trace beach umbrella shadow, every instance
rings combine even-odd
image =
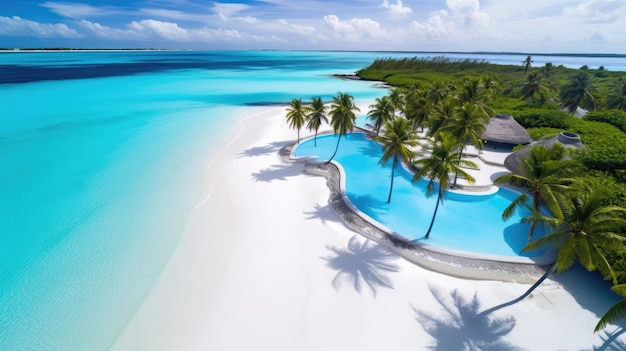
[[[445,297],[442,293],[432,286],[429,286],[431,292],[445,313],[443,315],[439,312],[430,314],[413,308],[417,315],[417,320],[428,334],[432,336],[435,342],[429,349],[438,351],[459,350],[506,350],[510,351],[522,349],[504,340],[504,337],[514,329],[516,322],[513,316],[495,317],[490,314],[480,314],[480,303],[476,293],[471,299],[467,299],[460,295],[456,289],[450,292],[450,299]]]
[[[393,289],[393,285],[386,273],[398,272],[399,268],[394,262],[397,258],[397,256],[383,247],[369,240],[360,243],[359,236],[355,235],[350,238],[347,248],[327,247],[333,254],[327,257],[322,257],[327,263],[330,268],[337,271],[337,273],[332,281],[332,286],[338,290],[344,282],[351,284],[358,293],[362,292],[364,286],[368,287],[375,297],[378,288],[388,288]]]
[[[285,181],[287,178],[305,174],[304,173],[304,165],[297,163],[290,164],[272,165],[269,167],[261,170],[257,172],[252,173],[252,177],[258,182],[269,182],[277,180]]]

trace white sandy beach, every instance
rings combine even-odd
[[[603,332],[594,334],[593,329],[600,315],[614,303],[614,297],[596,286],[601,282],[595,276],[572,271],[548,280],[527,299],[488,315],[490,323],[476,313],[511,300],[522,294],[530,285],[506,282],[459,279],[424,269],[392,254],[344,226],[328,204],[329,191],[324,178],[304,174],[302,164],[285,164],[276,156],[279,148],[296,138],[296,131],[287,128],[284,107],[249,108],[252,114],[238,125],[236,136],[218,153],[211,156],[206,172],[211,191],[193,212],[187,230],[166,269],[143,306],[111,346],[112,350],[421,350],[436,346],[438,350],[453,350],[464,341],[473,340],[475,346],[489,340],[501,350],[591,350],[601,347],[608,336]],[[469,301],[475,296],[481,306],[476,310],[454,307],[454,292],[458,299]],[[428,333],[424,328],[430,318],[438,320],[441,327]],[[447,311],[441,304],[444,300],[449,302]],[[617,328],[610,325],[605,331],[613,332]],[[623,346],[626,336],[616,341]],[[359,104],[363,112],[368,104]]]

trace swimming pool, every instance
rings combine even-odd
[[[529,214],[517,212],[507,221],[502,220],[501,215],[503,211],[518,194],[503,188],[492,194],[474,194],[470,195],[446,192],[445,199],[439,210],[429,239],[423,239],[436,205],[436,196],[425,197],[427,181],[423,179],[415,183],[411,182],[412,174],[401,166],[396,169],[391,203],[386,202],[390,184],[391,162],[383,166],[378,163],[383,152],[379,144],[369,139],[362,133],[351,133],[342,138],[335,160],[341,165],[345,174],[345,191],[348,198],[359,211],[402,237],[417,241],[452,252],[483,255],[487,258],[508,257],[538,257],[546,254],[547,249],[531,252],[519,253],[526,243],[529,226],[520,223],[520,219]],[[294,148],[293,153],[295,157],[310,156],[324,161],[330,158],[337,142],[337,137],[332,134],[317,137],[317,148],[311,139],[305,140]],[[541,228],[537,228],[533,237],[538,238],[545,233]]]

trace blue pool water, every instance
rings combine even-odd
[[[4,52],[0,53],[0,271],[0,350],[102,350],[109,346],[139,308],[173,253],[186,227],[190,212],[208,193],[204,170],[213,153],[235,134],[236,122],[256,106],[287,103],[293,98],[309,99],[316,95],[328,100],[339,91],[350,93],[358,100],[370,100],[386,94],[386,90],[373,87],[372,83],[337,79],[329,75],[337,73],[352,73],[380,57],[414,57],[413,53],[313,52],[191,52]],[[614,70],[624,59],[589,57],[542,57],[556,64],[599,66]],[[486,58],[495,63],[522,62],[524,55],[496,55]],[[391,209],[378,206],[373,192],[371,210],[385,212]],[[449,200],[441,209],[443,218],[453,202]],[[445,236],[433,232],[433,240],[445,240]],[[397,190],[393,203],[403,195]],[[422,221],[415,218],[415,231]],[[207,231],[208,236],[225,235]],[[432,209],[423,209],[426,217]],[[423,57],[439,54],[416,54]]]
[[[436,196],[427,197],[425,188],[428,182],[423,179],[415,183],[411,182],[412,175],[401,166],[396,169],[391,203],[387,203],[391,173],[391,162],[383,166],[378,163],[383,152],[379,144],[369,139],[362,133],[350,133],[340,141],[339,151],[334,159],[343,167],[346,175],[345,190],[351,202],[361,211],[370,217],[403,237],[422,241],[433,246],[461,252],[501,256],[517,256],[536,257],[544,254],[547,250],[519,253],[526,243],[529,226],[519,223],[524,214],[517,213],[505,222],[500,216],[504,210],[517,195],[511,191],[502,188],[496,193],[488,195],[468,195],[446,192],[444,203],[440,206],[429,240],[423,239],[433,214],[436,202]],[[315,156],[322,161],[331,157],[337,142],[337,137],[333,135],[326,135],[318,138],[316,147],[311,139],[304,141],[294,149],[294,156]],[[536,230],[535,237],[543,235],[541,230]]]

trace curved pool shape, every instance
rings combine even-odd
[[[538,257],[546,254],[547,249],[531,252],[519,253],[526,243],[529,226],[520,223],[520,219],[528,214],[518,212],[506,221],[502,220],[501,215],[503,211],[518,194],[503,188],[492,194],[473,194],[469,195],[446,192],[443,203],[440,207],[429,240],[424,238],[436,204],[436,196],[426,197],[425,192],[428,181],[423,179],[415,183],[411,182],[412,174],[401,166],[396,169],[391,204],[386,202],[390,185],[391,169],[391,161],[382,167],[379,163],[383,150],[379,144],[369,139],[362,133],[350,133],[341,139],[338,152],[334,160],[341,164],[345,173],[345,191],[348,198],[356,208],[379,223],[401,236],[450,251],[489,258],[506,257]],[[334,134],[317,136],[317,148],[311,138],[300,143],[292,152],[295,157],[313,157],[321,161],[329,159],[335,148],[338,138]],[[541,228],[536,229],[534,236],[539,237],[545,234]]]

